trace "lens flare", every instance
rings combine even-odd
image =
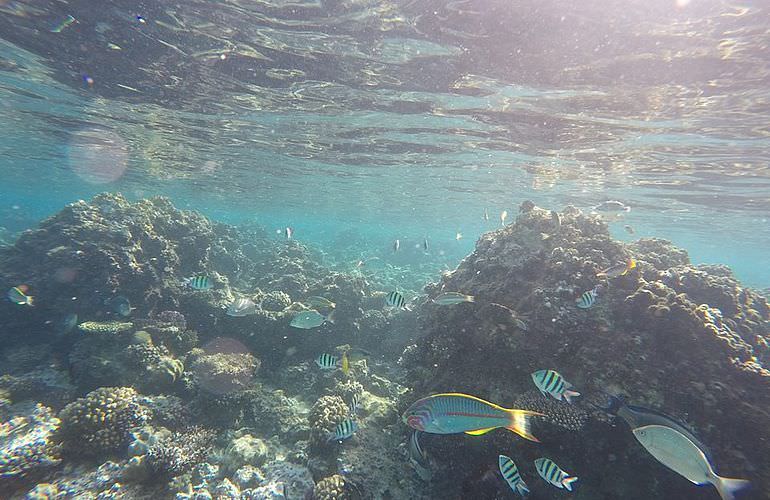
[[[108,129],[94,128],[89,128],[74,133],[69,143],[68,158],[71,170],[86,183],[97,185],[111,183],[121,178],[127,167],[128,149],[122,138],[116,133]]]

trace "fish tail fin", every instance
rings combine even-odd
[[[530,491],[527,486],[522,482],[524,481],[520,481],[516,486],[517,491],[521,496],[525,496],[529,494],[531,492]]]
[[[580,396],[580,393],[576,391],[570,390],[565,390],[563,393],[564,398],[567,403],[572,403],[572,398],[574,398]]]
[[[715,475],[713,484],[717,489],[722,499],[723,500],[730,500],[734,499],[736,493],[749,487],[750,485],[750,481],[742,479],[728,478],[722,477]]]
[[[330,323],[333,324],[335,324],[335,320],[334,316],[335,316],[336,309],[334,309],[326,316],[325,320]]]
[[[526,439],[536,442],[540,442],[531,432],[531,418],[538,416],[545,416],[541,413],[527,410],[513,409],[509,410],[508,411],[512,420],[506,428]]]
[[[474,301],[475,303],[475,297],[473,296],[469,296],[467,300],[467,302],[473,303]]]
[[[567,491],[572,491],[572,483],[576,482],[580,478],[576,477],[566,477],[562,482],[562,484]]]
[[[32,296],[28,296],[26,302],[28,306],[34,306],[34,297]]]

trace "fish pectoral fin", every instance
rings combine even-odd
[[[491,427],[489,428],[481,429],[470,431],[465,431],[466,434],[476,436],[485,434],[495,429],[497,427]]]

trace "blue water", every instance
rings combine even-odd
[[[726,264],[744,286],[770,290],[770,50],[770,5],[767,1],[677,0],[591,0],[587,2],[484,0],[473,1],[349,0],[286,1],[196,0],[157,4],[112,0],[100,2],[0,0],[0,244],[6,245],[71,203],[106,192],[120,192],[133,201],[160,195],[170,198],[177,208],[198,211],[213,220],[242,227],[261,225],[274,240],[283,242],[286,226],[333,270],[355,272],[357,260],[375,257],[371,273],[390,266],[402,273],[393,286],[417,291],[463,261],[483,233],[499,228],[503,210],[512,223],[525,199],[549,210],[573,205],[588,213],[602,201],[619,200],[632,209],[619,220],[608,221],[612,237],[628,243],[640,238],[664,238],[687,251],[693,263]],[[62,26],[69,14],[77,21]]]

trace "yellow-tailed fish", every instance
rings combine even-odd
[[[8,299],[15,304],[20,305],[34,306],[34,297],[26,294],[30,288],[26,285],[19,285],[8,290],[7,295]]]
[[[506,409],[495,404],[470,395],[459,393],[443,393],[422,398],[411,405],[402,416],[402,421],[412,428],[429,433],[440,434],[446,434],[465,433],[471,435],[481,435],[497,428],[503,427],[529,440],[539,442],[530,432],[530,419],[535,416],[543,416],[543,414],[527,410],[515,409]]]
[[[597,278],[614,278],[625,275],[631,270],[635,268],[637,264],[633,258],[629,258],[625,263],[616,264],[596,274]]]

